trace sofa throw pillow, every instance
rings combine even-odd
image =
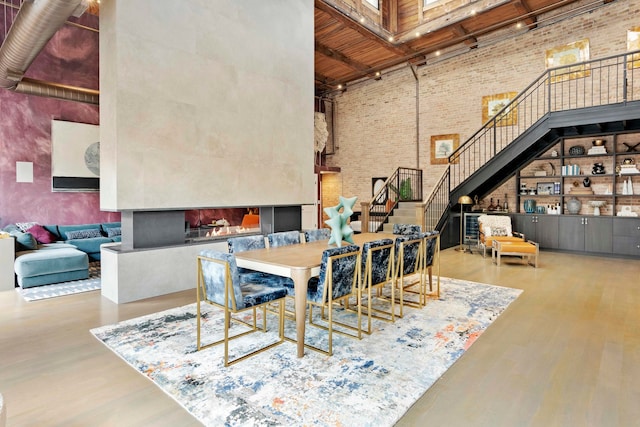
[[[18,227],[14,224],[9,224],[2,229],[2,230],[8,233],[10,233],[14,231],[20,231]]]
[[[106,229],[107,233],[107,237],[111,238],[116,236],[120,236],[121,234],[121,227],[112,227]]]
[[[502,227],[492,227],[492,235],[495,236],[508,236],[508,232],[507,232],[506,228]]]
[[[28,229],[27,232],[32,234],[33,236],[39,243],[46,244],[56,242],[56,237],[42,226],[37,224]]]
[[[23,232],[27,232],[29,228],[30,228],[35,225],[37,225],[37,222],[18,222],[14,224]]]
[[[15,251],[18,252],[28,250],[33,250],[37,249],[37,244],[36,240],[31,233],[25,233],[17,230],[10,232],[10,235],[14,236],[15,240]]]
[[[102,237],[99,229],[86,229],[84,230],[67,231],[66,234],[68,240],[77,239],[85,239],[89,238]]]

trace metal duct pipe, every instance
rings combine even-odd
[[[84,0],[26,0],[22,5],[0,49],[0,87],[22,93],[52,97],[60,99],[98,104],[98,91],[23,78],[25,73],[36,57],[52,37],[64,24],[71,15],[79,16],[86,10],[88,3]]]
[[[75,87],[49,82],[37,80],[25,77],[20,81],[15,89],[15,92],[52,98],[74,101],[91,104],[99,105],[99,91],[95,90]]]

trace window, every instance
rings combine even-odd
[[[430,5],[438,2],[440,0],[424,0],[423,7],[425,7],[425,8]]]
[[[376,9],[379,10],[379,0],[363,0],[367,3]],[[425,0],[426,3],[427,0]]]

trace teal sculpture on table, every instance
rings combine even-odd
[[[330,219],[324,222],[332,229],[329,244],[337,244],[335,245],[340,248],[343,240],[352,244],[354,243],[352,238],[353,230],[347,222],[353,213],[352,209],[358,197],[346,198],[339,196],[340,203],[337,206],[324,208],[324,212],[328,215]],[[342,207],[342,212],[339,211]]]

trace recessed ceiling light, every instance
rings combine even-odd
[[[471,10],[471,15],[475,15],[476,14],[476,10],[474,9]]]
[[[388,39],[389,42],[393,42],[394,41],[394,37],[393,36],[389,36]]]
[[[376,76],[380,76],[380,72],[378,70],[375,74]]]
[[[522,27],[522,23],[520,22],[519,21],[516,25],[517,28],[521,28]]]
[[[342,89],[343,85],[342,87],[342,84],[338,84],[337,88],[340,89]]]
[[[435,54],[436,56],[440,56],[441,52],[440,50],[436,51]]]
[[[421,33],[420,35],[420,32],[416,32],[415,35],[416,37],[420,37]]]
[[[363,17],[361,17],[360,20],[361,23],[364,23],[365,22],[365,18]]]

